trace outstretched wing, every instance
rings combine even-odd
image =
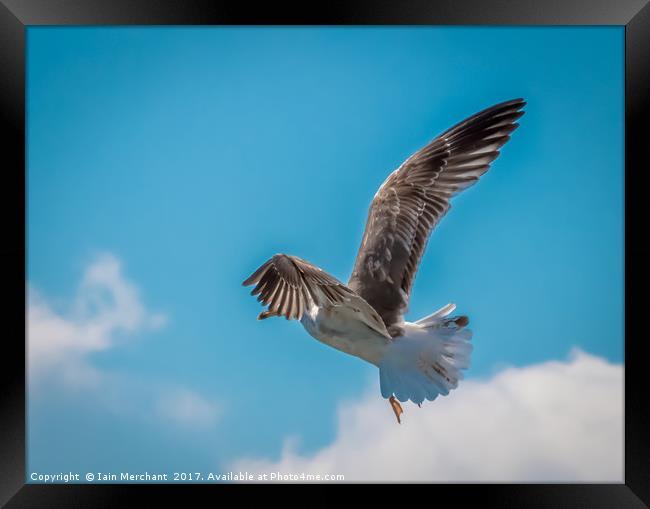
[[[300,320],[304,312],[314,303],[318,305],[343,303],[345,299],[354,296],[353,292],[338,280],[318,267],[297,257],[283,254],[276,254],[262,265],[247,279],[243,282],[243,286],[256,285],[250,294],[258,296],[258,301],[269,308],[258,316],[258,320],[274,316],[283,316],[287,319],[293,319]]]
[[[526,103],[521,98],[494,105],[470,117],[446,131],[410,157],[384,181],[372,201],[362,241],[348,286],[377,310],[389,331],[391,326],[402,322],[408,303],[412,284],[431,231],[450,208],[450,198],[475,183],[489,168],[491,163],[499,154],[499,148],[509,140],[511,134],[519,125],[515,122],[524,112],[520,111]]]

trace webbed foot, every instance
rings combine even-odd
[[[400,415],[404,412],[399,402],[394,396],[390,396],[389,401],[390,404],[395,414],[398,424],[402,424],[401,423]]]

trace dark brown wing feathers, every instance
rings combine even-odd
[[[273,316],[283,316],[287,319],[301,319],[304,313],[313,302],[321,305],[326,303],[337,304],[342,302],[346,296],[353,293],[339,281],[319,268],[297,257],[281,254],[277,254],[260,266],[242,285],[247,286],[256,284],[251,293],[258,296],[258,301],[269,308],[259,315],[257,319],[264,319]]]
[[[432,230],[450,208],[450,198],[474,184],[489,168],[490,163],[498,157],[500,147],[507,142],[518,125],[515,121],[524,113],[520,110],[526,104],[521,98],[499,104],[475,114],[446,131],[408,159],[386,179],[375,196],[369,210],[366,228],[348,287],[365,299],[381,316],[387,328],[401,321],[406,309],[415,275]]]

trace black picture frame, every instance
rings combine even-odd
[[[25,167],[25,28],[36,25],[246,25],[272,24],[291,25],[367,24],[482,25],[625,25],[625,443],[624,484],[542,484],[436,485],[426,487],[430,503],[449,493],[457,502],[506,507],[647,507],[650,502],[650,402],[644,382],[648,338],[641,331],[648,298],[648,262],[650,255],[645,219],[649,200],[644,199],[650,164],[644,126],[647,122],[650,91],[650,6],[646,0],[577,0],[549,1],[519,0],[362,1],[305,3],[301,6],[272,3],[254,5],[244,2],[207,0],[177,1],[145,0],[0,0],[0,108],[5,129],[2,157],[3,179],[1,207],[4,227],[2,247],[5,323],[10,325],[4,334],[0,412],[0,503],[12,507],[108,507],[129,505],[135,490],[146,489],[147,496],[164,495],[166,503],[175,503],[168,486],[25,485],[25,344],[21,340],[25,335],[26,248]],[[218,485],[214,489],[243,495],[241,486]],[[399,499],[400,487],[389,488]],[[211,487],[191,485],[203,491]],[[384,489],[374,489],[383,498]]]

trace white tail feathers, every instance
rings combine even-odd
[[[381,393],[383,397],[388,398],[393,394],[401,403],[410,400],[418,404],[426,400],[434,400],[439,394],[446,395],[458,386],[458,382],[463,376],[461,371],[469,367],[472,348],[470,341],[472,333],[463,327],[469,322],[466,317],[446,317],[455,309],[455,305],[449,304],[436,312],[413,323],[404,323],[404,335],[399,337],[387,347],[386,352],[379,364]]]

